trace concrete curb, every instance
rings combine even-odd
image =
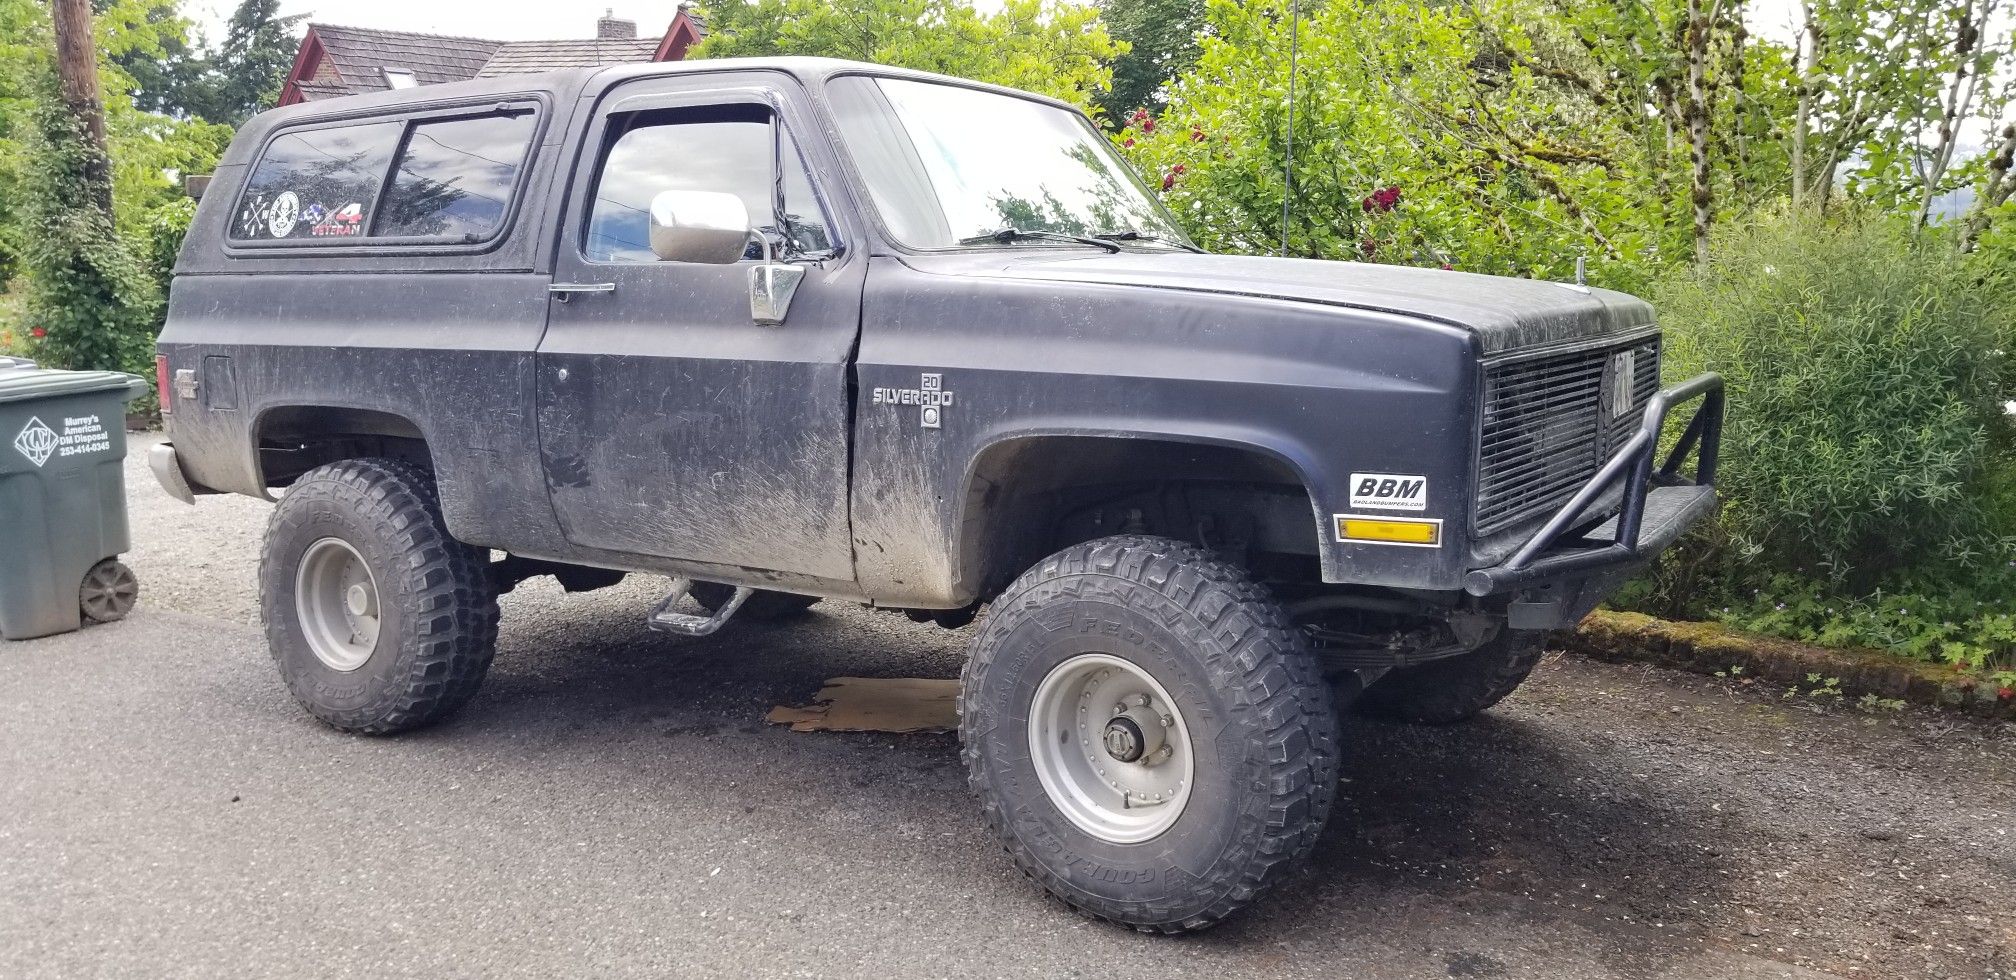
[[[1584,620],[1576,630],[1564,634],[1564,648],[1602,661],[1643,663],[1708,675],[1741,667],[1741,676],[1806,690],[1808,675],[1839,679],[1839,688],[1848,701],[1867,695],[1956,711],[1984,718],[2016,719],[2016,700],[1998,699],[1996,688],[1972,682],[1945,667],[1902,659],[1874,650],[1826,648],[1745,633],[1712,623],[1666,621],[1641,614],[1599,610]]]

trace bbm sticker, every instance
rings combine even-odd
[[[1350,490],[1349,505],[1351,509],[1380,509],[1423,512],[1427,507],[1428,481],[1426,476],[1371,473],[1352,473],[1350,477]]]

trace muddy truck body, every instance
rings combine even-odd
[[[1313,842],[1336,790],[1337,711],[1357,710],[1415,724],[1465,720],[1509,693],[1534,665],[1544,631],[1569,626],[1712,508],[1722,386],[1710,375],[1662,388],[1654,311],[1630,296],[1580,285],[1366,264],[1201,253],[1091,123],[1069,106],[1024,93],[866,64],[782,59],[625,66],[431,86],[282,108],[248,122],[207,187],[177,266],[158,364],[170,440],[149,461],[175,496],[236,492],[275,500],[261,582],[268,636],[289,689],[315,717],[345,730],[386,734],[437,720],[474,696],[495,644],[498,595],[535,574],[588,590],[641,571],[672,577],[653,627],[701,637],[741,617],[798,615],[822,597],[863,602],[973,633],[962,701],[963,751],[986,816],[1023,870],[1078,909],[1137,928],[1175,932],[1209,925],[1247,902]]]

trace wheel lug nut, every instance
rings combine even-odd
[[[1160,722],[1165,728],[1174,726],[1174,718],[1169,714],[1163,714],[1158,717]]]

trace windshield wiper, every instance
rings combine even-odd
[[[1206,250],[1189,243],[1129,229],[1122,231],[1102,232],[1094,233],[1093,237],[1103,240],[1118,242],[1125,241],[1151,242],[1166,245],[1204,255]]]
[[[964,245],[993,244],[1007,244],[1019,241],[1064,241],[1094,246],[1116,253],[1122,252],[1121,246],[1106,238],[1039,230],[1023,230],[1011,227],[1004,227],[996,231],[983,235],[960,239],[957,244]]]

